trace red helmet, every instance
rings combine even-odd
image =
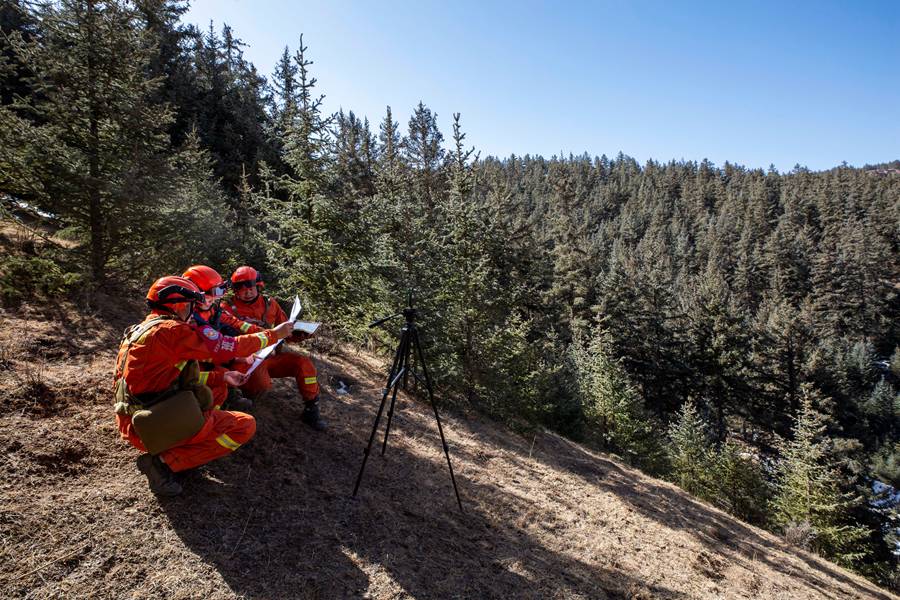
[[[175,276],[165,276],[155,281],[151,286],[146,296],[147,304],[151,309],[173,311],[171,307],[186,303],[199,302],[204,301],[204,295],[196,284],[186,278]]]
[[[255,285],[261,288],[264,287],[264,283],[262,279],[262,275],[255,269],[249,266],[241,266],[236,269],[232,275],[231,278],[232,287],[236,288],[247,287]]]
[[[230,285],[230,282],[225,282],[219,273],[211,267],[203,265],[195,265],[190,267],[184,272],[183,277],[195,283],[200,290],[214,298],[219,298],[224,296],[225,292]]]

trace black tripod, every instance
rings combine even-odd
[[[410,294],[409,305],[402,312],[380,319],[370,324],[370,327],[375,327],[389,320],[402,315],[406,321],[401,331],[400,341],[387,380],[387,384],[383,391],[383,396],[373,426],[353,492],[354,498],[358,490],[366,464],[383,412],[389,393],[391,397],[381,454],[385,454],[399,387],[402,378],[403,389],[407,389],[408,378],[410,374],[426,387],[437,424],[452,483],[460,511],[463,510],[449,454],[449,450],[444,436],[440,418],[434,401],[433,390],[421,346],[415,322],[417,312],[412,306],[412,299]],[[410,357],[413,346],[425,379],[421,378],[410,365]]]

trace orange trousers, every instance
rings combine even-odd
[[[252,438],[256,430],[256,423],[253,417],[244,413],[218,410],[204,411],[205,424],[197,434],[174,447],[159,454],[174,473],[199,466],[233,452]],[[146,449],[134,428],[130,416],[116,415],[117,423],[121,436],[139,450],[146,452]]]
[[[257,368],[246,383],[241,388],[247,397],[254,398],[271,388],[272,378],[295,377],[301,397],[306,401],[314,400],[319,395],[319,388],[316,369],[311,360],[306,356],[288,351],[284,351],[269,357]],[[249,365],[242,365],[238,368],[243,372],[249,369]]]

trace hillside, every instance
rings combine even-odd
[[[182,497],[156,499],[134,466],[136,451],[117,438],[108,391],[116,344],[122,327],[141,316],[139,306],[125,307],[108,298],[100,302],[103,316],[79,314],[72,306],[50,311],[32,307],[0,314],[0,593],[1,597],[271,598],[892,598],[865,580],[695,500],[676,488],[549,433],[527,441],[477,416],[445,415],[445,427],[466,513],[457,511],[433,419],[426,405],[403,398],[386,458],[372,455],[358,499],[349,498],[383,383],[384,364],[367,354],[340,347],[316,356],[330,431],[319,435],[299,424],[300,410],[284,382],[256,409],[257,438],[228,459],[217,461],[188,475]],[[331,384],[339,378],[351,384],[349,395],[335,395]]]

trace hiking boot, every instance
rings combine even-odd
[[[305,406],[301,417],[301,421],[317,431],[324,431],[327,427],[327,423],[320,416],[318,404],[318,398],[313,400],[304,402]]]
[[[229,391],[228,397],[225,402],[223,408],[227,410],[249,413],[253,408],[254,404],[253,400],[244,397],[240,391],[232,387]]]
[[[149,454],[143,454],[137,458],[137,467],[147,478],[151,491],[160,496],[174,496],[179,495],[182,491],[182,487],[176,480],[175,475],[167,465],[157,456],[152,456]]]

